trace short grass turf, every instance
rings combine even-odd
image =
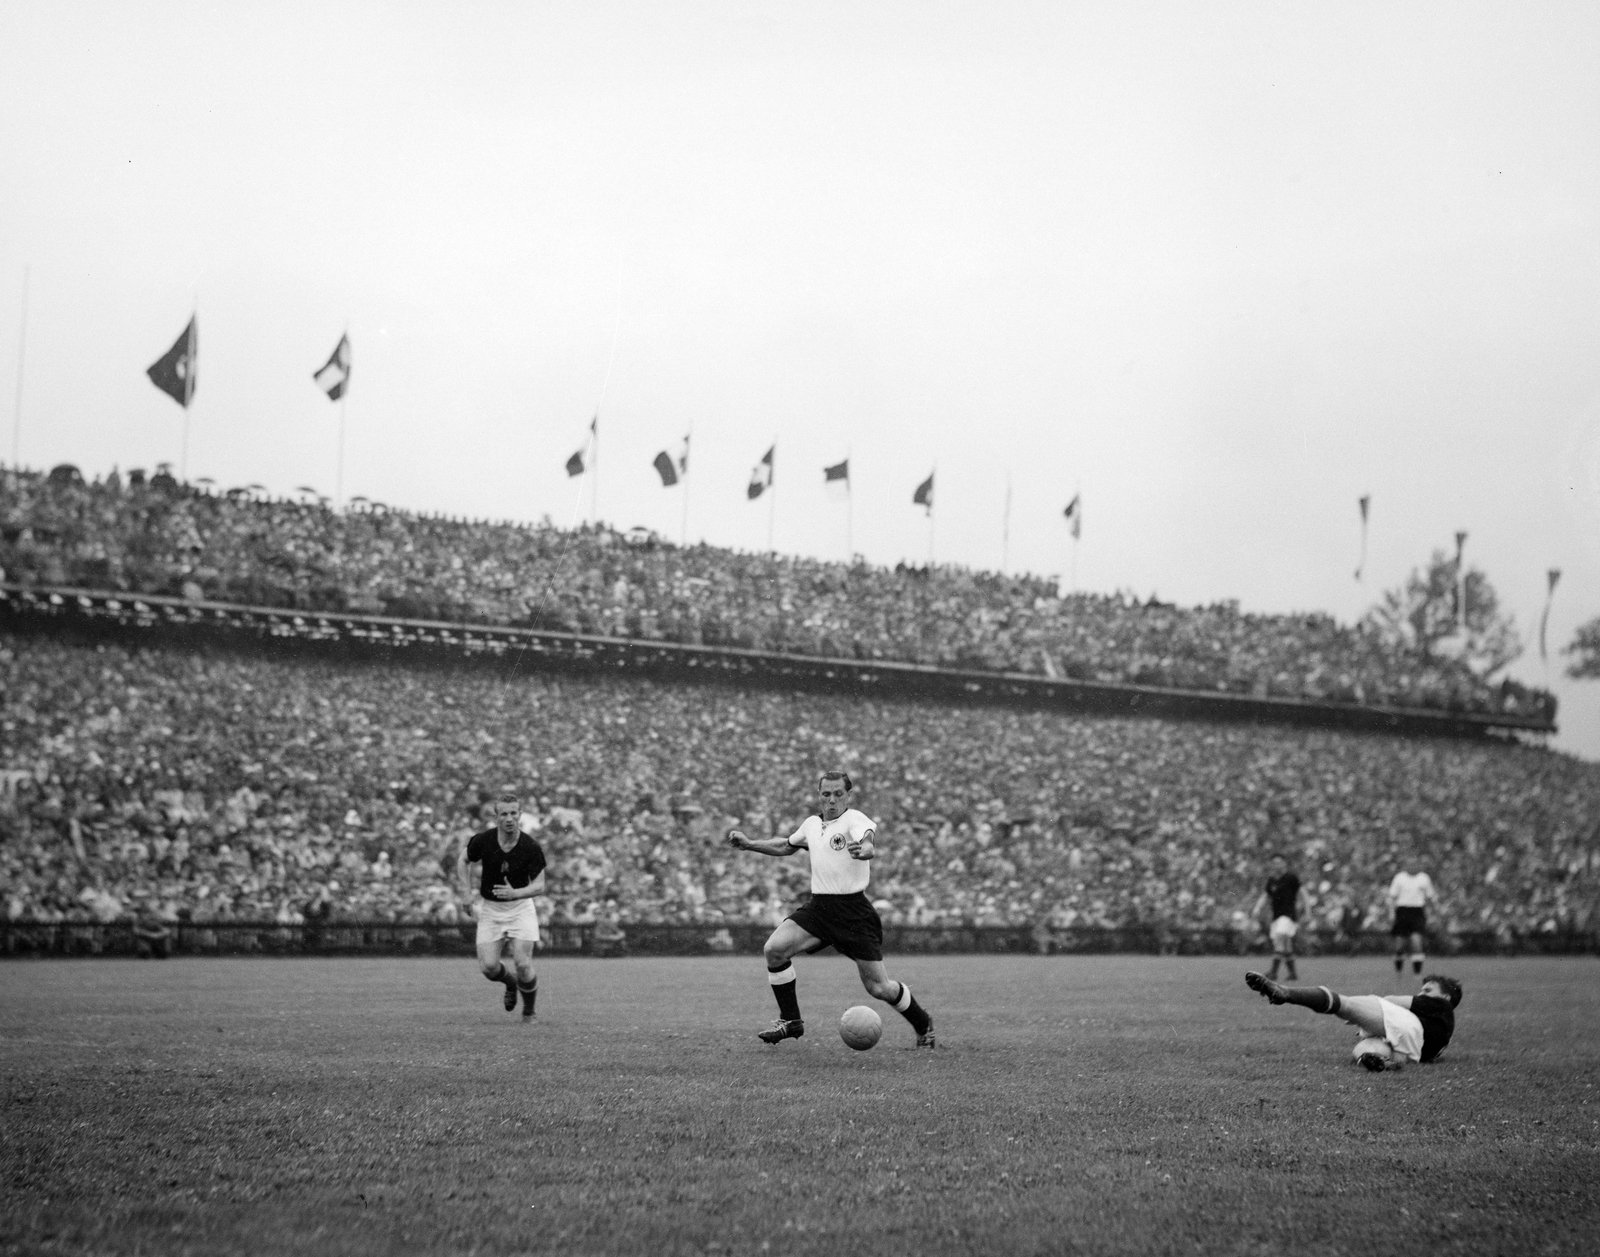
[[[866,1000],[848,961],[822,956],[798,964],[807,1035],[770,1048],[753,1037],[775,1012],[759,958],[544,960],[538,1022],[524,1027],[468,960],[19,961],[0,964],[1,1253],[1274,1253],[1594,1253],[1598,1242],[1600,961],[1463,959],[1442,966],[1467,983],[1456,1041],[1439,1064],[1372,1076],[1349,1062],[1353,1030],[1299,1008],[1273,1008],[1244,987],[1245,962],[1219,959],[922,957],[890,960],[936,1015],[940,1049],[916,1052],[909,1028],[888,1008],[880,1046],[855,1054],[835,1033],[843,1009]],[[1350,993],[1393,990],[1393,973],[1383,961],[1306,962],[1301,978]]]

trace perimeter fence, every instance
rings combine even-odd
[[[186,923],[150,928],[127,922],[0,923],[0,956],[12,958],[107,956],[473,956],[475,924],[382,922],[309,924],[248,923]],[[885,951],[894,954],[1040,954],[1246,955],[1266,952],[1258,932],[1227,929],[1188,930],[1138,926],[1125,928],[958,925],[916,926],[885,926]],[[631,924],[616,931],[591,925],[548,925],[543,928],[545,954],[607,956],[758,955],[772,925],[755,923],[720,926],[704,924]],[[1600,932],[1556,932],[1519,935],[1484,931],[1431,934],[1430,946],[1434,955],[1600,954]],[[1304,931],[1296,941],[1300,956],[1387,953],[1392,945],[1388,934],[1333,935]]]

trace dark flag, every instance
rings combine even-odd
[[[918,486],[913,497],[913,504],[924,506],[930,516],[933,508],[934,473],[930,473],[929,477]]]
[[[591,437],[584,447],[574,453],[566,462],[565,468],[569,478],[584,474],[587,468],[586,456],[597,435],[597,424],[598,418],[597,413],[592,420],[590,427]]]
[[[1080,494],[1075,496],[1064,509],[1064,517],[1070,522],[1071,535],[1076,540],[1081,536],[1081,527],[1082,511],[1080,501]]]
[[[690,438],[686,435],[681,455],[676,460],[666,451],[660,451],[653,461],[653,465],[660,476],[664,487],[673,487],[687,472]]]
[[[824,472],[825,482],[843,481],[848,485],[849,477],[848,459],[837,464],[825,467]]]
[[[775,444],[765,454],[753,469],[747,491],[747,498],[753,500],[758,498],[773,485]]]
[[[156,387],[170,396],[186,409],[193,397],[197,376],[197,319],[192,316],[185,330],[163,356],[147,370],[147,374]]]
[[[314,382],[333,400],[340,400],[346,391],[351,373],[351,347],[347,333],[343,335],[326,364],[313,375]]]

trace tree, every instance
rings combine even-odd
[[[1600,616],[1579,626],[1571,643],[1561,652],[1573,657],[1567,669],[1567,676],[1578,679],[1600,679]]]
[[[1414,570],[1403,587],[1386,591],[1364,620],[1386,643],[1414,652],[1426,661],[1453,658],[1469,666],[1481,679],[1487,679],[1521,655],[1523,648],[1513,616],[1500,612],[1498,597],[1484,573],[1468,566],[1463,581],[1457,560],[1436,549],[1425,569]],[[1460,599],[1464,585],[1465,617],[1460,616]],[[1600,630],[1595,640],[1600,647]]]

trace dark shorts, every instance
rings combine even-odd
[[[840,954],[859,961],[879,961],[883,960],[881,919],[864,892],[844,895],[814,895],[787,918],[824,944],[833,946]]]
[[[1394,921],[1390,933],[1395,936],[1405,936],[1425,933],[1425,909],[1420,907],[1396,907],[1394,914]]]

